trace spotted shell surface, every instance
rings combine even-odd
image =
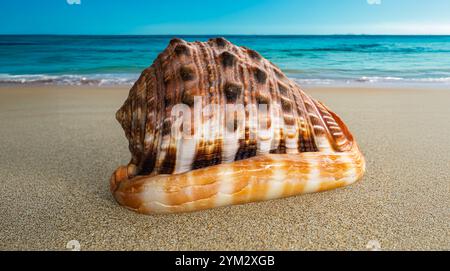
[[[364,159],[352,135],[341,119],[322,103],[310,97],[275,65],[252,49],[237,46],[223,38],[215,38],[205,42],[187,42],[180,39],[172,39],[168,46],[142,74],[130,91],[129,96],[115,116],[125,131],[132,157],[129,164],[118,168],[111,177],[111,191],[119,203],[138,212],[150,214],[193,211],[215,207],[277,198],[325,190],[350,184],[362,177],[365,169]],[[182,117],[173,110],[177,108],[184,109]],[[227,110],[229,105],[239,105],[235,111]]]

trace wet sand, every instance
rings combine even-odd
[[[219,208],[200,212],[184,214],[148,216],[137,214],[119,206],[110,194],[108,179],[117,166],[127,163],[130,156],[125,135],[113,115],[127,97],[128,88],[4,86],[0,88],[0,229],[0,250],[65,250],[67,241],[78,240],[82,250],[325,250],[364,250],[371,240],[378,242],[383,250],[450,250],[450,89],[305,88],[307,92],[322,101],[342,117],[356,138],[367,160],[367,172],[362,181],[348,187],[325,192],[244,205]]]

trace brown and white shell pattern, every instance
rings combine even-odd
[[[115,116],[124,129],[132,156],[130,163],[117,169],[111,178],[111,191],[119,203],[143,214],[193,211],[215,207],[285,197],[300,194],[321,191],[351,184],[363,176],[365,168],[365,161],[352,135],[339,117],[323,104],[308,96],[276,66],[253,50],[235,45],[223,38],[216,38],[205,42],[187,42],[180,39],[171,40],[169,46],[157,57],[152,66],[143,71],[140,77],[131,89],[128,98]],[[174,113],[175,108],[183,108],[182,120],[190,121],[188,125],[180,119],[180,115]],[[239,105],[240,110],[232,111],[226,110],[228,105]],[[205,110],[209,105],[218,105],[212,110]]]

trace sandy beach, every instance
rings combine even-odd
[[[347,187],[325,192],[244,205],[219,208],[195,213],[149,216],[137,214],[117,205],[109,191],[109,176],[119,166],[127,163],[130,157],[127,140],[114,115],[128,94],[128,87],[108,87],[4,86],[0,88],[0,227],[0,250],[65,250],[67,241],[78,240],[82,250],[319,250],[364,250],[371,239],[379,243],[382,250],[450,250],[450,89],[336,88],[306,88],[306,92],[325,103],[343,118],[356,138],[367,160],[367,172],[362,181]]]

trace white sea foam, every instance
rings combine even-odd
[[[376,86],[381,85],[419,85],[423,84],[430,85],[442,86],[446,86],[450,85],[450,77],[423,78],[412,78],[392,77],[388,76],[384,77],[376,76],[362,76],[362,77],[351,79],[304,79],[294,78],[293,80],[301,85],[333,86],[352,85],[358,86],[363,85],[372,85]]]
[[[119,85],[130,86],[138,79],[139,74],[120,74],[88,74],[84,75],[70,74],[53,75],[45,74],[24,74],[20,75],[0,74],[0,85],[11,84],[31,84],[54,85],[68,85],[111,86],[115,86]],[[348,85],[373,85],[394,84],[398,85],[425,84],[429,85],[431,84],[445,86],[450,85],[450,77],[420,78],[406,78],[391,76],[381,77],[383,76],[363,76],[358,78],[346,79],[306,78],[294,78],[292,79],[301,85],[333,86]]]
[[[101,86],[124,85],[132,85],[137,79],[139,75],[137,74],[101,74],[81,75],[67,74],[59,75],[37,74],[28,74],[18,75],[4,74],[0,74],[0,84],[32,84],[55,85],[84,85]]]

